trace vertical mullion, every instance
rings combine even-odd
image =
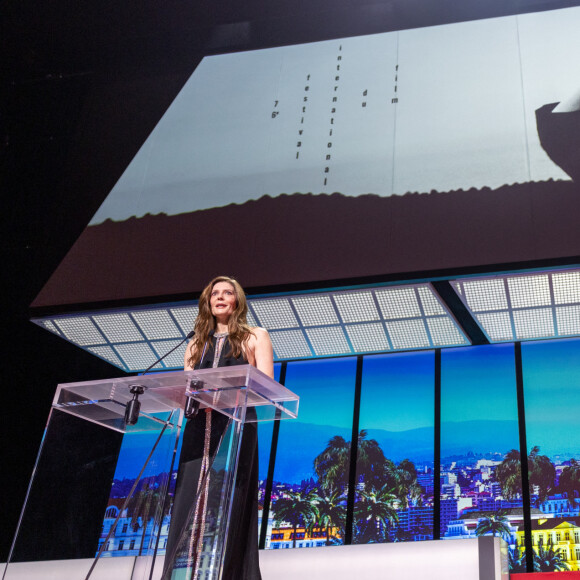
[[[533,558],[533,552],[531,526],[531,503],[529,480],[529,471],[526,430],[523,373],[521,349],[521,342],[515,342],[514,347],[518,416],[520,457],[522,490],[524,529],[524,541],[526,557],[526,569],[528,573],[534,571]]]
[[[434,471],[433,475],[434,479],[433,483],[434,489],[433,514],[433,540],[440,540],[441,512],[441,349],[436,349],[434,355],[435,355],[434,366]]]
[[[354,400],[353,417],[349,472],[349,478],[347,500],[347,509],[345,527],[345,536],[344,541],[345,545],[352,544],[353,534],[354,510],[356,483],[357,453],[358,449],[359,424],[363,361],[363,355],[358,355],[357,359]]]
[[[274,472],[280,426],[280,420],[275,420],[273,428],[271,448],[268,471],[265,490],[261,524],[259,542],[259,549],[264,549],[268,526]],[[286,376],[287,362],[281,362],[279,383],[284,385]]]

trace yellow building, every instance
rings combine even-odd
[[[544,518],[532,520],[532,537],[533,549],[537,554],[540,544],[546,549],[550,543],[555,551],[559,550],[560,557],[569,567],[571,571],[580,571],[580,518],[573,517],[564,519],[556,518]],[[518,546],[524,546],[524,529],[521,525],[517,531]]]
[[[327,533],[327,528],[313,528],[312,530],[302,527],[298,527],[296,531],[296,547],[317,547],[326,545]],[[270,540],[270,548],[274,549],[279,548],[291,548],[294,542],[294,528],[284,526],[279,528],[273,528]],[[330,537],[340,541],[339,527],[332,527],[330,530]]]

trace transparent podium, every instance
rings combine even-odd
[[[292,392],[250,365],[160,374],[58,385],[49,418],[3,578],[9,580],[25,577],[26,563],[41,560],[68,571],[61,576],[72,579],[114,580],[114,569],[126,568],[126,578],[168,580],[208,578],[220,580],[226,552],[230,515],[235,494],[238,462],[244,427],[247,423],[296,418],[299,400]],[[178,539],[167,545],[181,430],[185,419],[202,413],[213,417],[219,413],[223,427],[217,448],[200,459],[198,492],[193,491],[177,530],[171,532]]]

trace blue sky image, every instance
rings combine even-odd
[[[402,353],[364,357],[361,402],[360,428],[368,430],[375,429],[385,429],[389,431],[403,431],[426,427],[432,429],[434,424],[434,351]]]
[[[541,453],[549,456],[554,461],[558,455],[561,460],[580,457],[580,437],[578,429],[580,414],[580,339],[561,339],[551,341],[531,342],[522,344],[523,373],[525,401],[527,441],[528,449],[535,445],[539,446]]]
[[[331,437],[339,435],[347,440],[351,440],[355,386],[356,358],[349,357],[339,359],[302,361],[288,364],[285,386],[300,396],[300,403],[298,419],[284,422],[280,429],[277,458],[273,480],[289,483],[296,483],[314,476],[313,461],[316,456],[323,451]]]
[[[513,448],[519,449],[514,348],[513,343],[442,350],[441,452],[443,457],[455,454],[496,452],[503,454]],[[387,457],[395,461],[408,458],[416,462],[433,460],[434,394],[434,352],[424,351],[364,356],[363,363],[360,427],[380,443]],[[287,367],[285,386],[300,396],[299,418],[281,424],[274,480],[289,483],[297,483],[314,475],[312,462],[333,436],[339,435],[351,441],[356,371],[356,357],[290,362]],[[539,445],[541,453],[555,459],[580,458],[580,438],[577,427],[580,414],[580,338],[522,343],[523,372],[528,446]],[[115,478],[136,477],[155,437],[153,433],[143,433],[125,436]],[[259,427],[260,480],[267,476],[273,423],[261,423]],[[153,473],[163,462],[162,455],[168,451],[162,449],[148,473]],[[275,366],[278,379],[280,366]]]
[[[367,430],[367,440],[376,439],[387,458],[397,462],[403,459],[409,459],[417,463],[432,464],[434,451],[434,351],[427,351],[371,356],[364,358],[361,394],[360,429]]]
[[[158,432],[145,431],[130,433],[124,436],[120,452],[114,477],[116,479],[121,479],[126,478],[131,479],[137,477],[155,442],[159,434]],[[154,475],[169,471],[172,451],[175,443],[175,437],[171,432],[167,431],[164,435],[151,459],[148,464],[143,477]]]
[[[501,344],[458,349],[451,349],[442,351],[441,397],[442,401],[441,416],[442,425],[441,442],[442,457],[453,454],[462,454],[472,451],[480,453],[497,452],[504,454],[513,448],[518,449],[519,445],[514,348],[513,344]]]
[[[417,352],[370,356],[364,357],[361,397],[360,428],[368,431],[368,438],[377,440],[388,457],[396,461],[406,458],[429,461],[433,460],[434,388],[434,352]],[[313,476],[313,461],[333,436],[338,435],[351,441],[356,367],[356,358],[288,363],[286,386],[301,396],[299,417],[297,421],[282,424],[274,480],[289,483],[296,483]]]

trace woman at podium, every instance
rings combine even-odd
[[[184,370],[224,367],[250,363],[273,379],[273,348],[266,329],[249,327],[246,319],[248,309],[244,291],[238,282],[232,278],[221,276],[211,281],[203,291],[199,300],[199,312],[195,325],[195,335],[186,348]],[[170,560],[177,547],[179,554],[187,550],[193,571],[192,578],[196,579],[202,547],[203,534],[198,534],[190,540],[190,545],[185,547],[180,537],[192,508],[192,502],[197,501],[193,510],[196,529],[204,529],[207,503],[198,491],[228,423],[227,416],[205,409],[187,421],[184,432],[170,528],[165,558]],[[226,580],[260,580],[258,547],[258,456],[256,423],[246,423],[243,432],[235,491],[222,578]]]

